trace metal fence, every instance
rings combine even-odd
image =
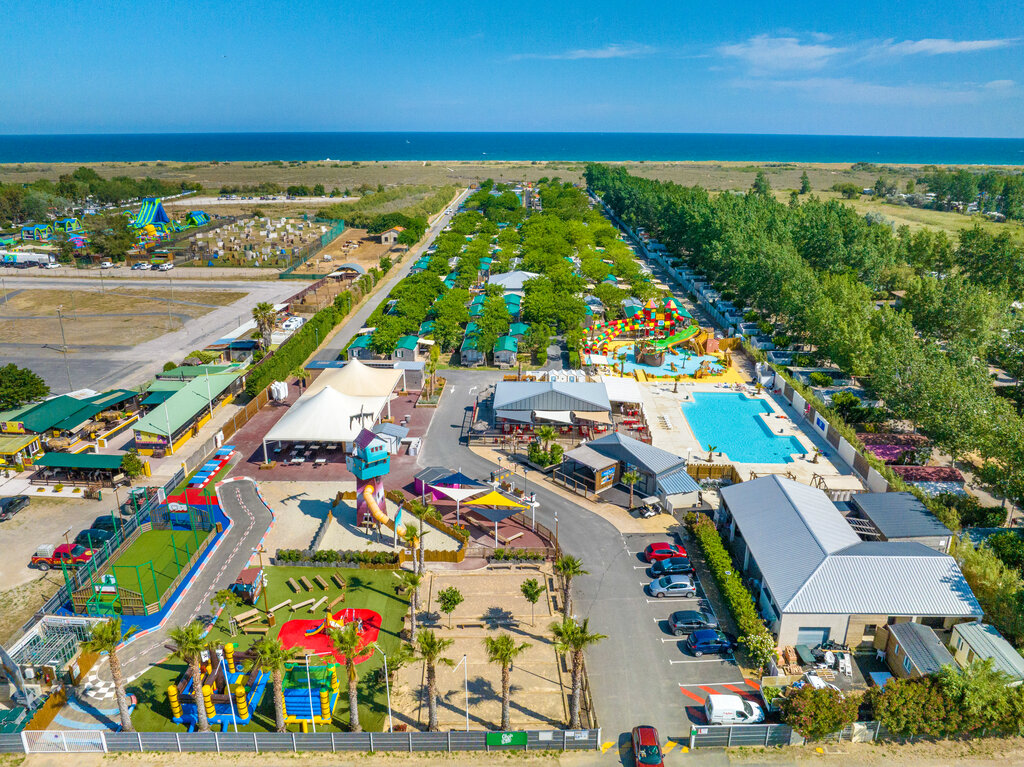
[[[690,749],[705,748],[719,748],[749,746],[779,746],[800,745],[805,742],[804,738],[787,725],[777,724],[759,724],[755,725],[712,726],[694,726],[691,730],[689,744]],[[868,742],[887,738],[888,734],[878,721],[855,722],[842,730],[822,738],[820,742],[829,743],[854,742]]]
[[[215,732],[207,733],[190,732],[170,733],[153,732],[111,733],[100,731],[30,731],[0,735],[0,753],[27,753],[206,752],[222,753],[227,752],[257,753],[266,752],[412,752],[540,750],[596,750],[601,743],[601,730],[550,730],[507,732],[463,731],[434,732],[294,733]]]

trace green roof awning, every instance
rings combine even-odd
[[[134,432],[168,436],[168,426],[171,434],[176,433],[183,427],[191,423],[205,410],[209,407],[210,402],[226,390],[239,376],[238,367],[229,371],[191,379],[188,383],[139,421],[133,427]]]
[[[396,349],[400,349],[415,350],[418,342],[418,337],[414,335],[406,335],[399,338],[396,345]]]
[[[104,455],[92,453],[80,453],[76,454],[64,453],[47,453],[33,460],[33,465],[54,468],[63,468],[93,470],[115,470],[120,468],[124,455]]]
[[[140,404],[147,406],[155,406],[164,402],[176,393],[177,389],[170,389],[166,390],[160,390],[150,391]]]

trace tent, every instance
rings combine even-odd
[[[354,358],[343,367],[326,370],[310,383],[305,393],[314,394],[328,386],[344,394],[356,397],[389,397],[402,378],[402,371],[392,368],[371,367]]]
[[[273,441],[344,443],[353,441],[362,430],[377,421],[387,401],[388,397],[355,397],[339,392],[328,385],[313,394],[306,392],[291,406],[286,414],[268,431],[263,440],[265,462],[267,458],[266,442]]]
[[[460,522],[460,511],[461,501],[484,492],[487,486],[459,472],[455,472],[442,477],[429,485],[432,490],[457,502],[457,522]]]
[[[483,496],[471,501],[467,501],[467,505],[472,507],[475,512],[494,523],[494,539],[496,548],[501,545],[498,539],[498,522],[513,516],[520,511],[530,507],[505,496],[494,489]]]
[[[132,226],[137,229],[141,229],[149,225],[156,225],[160,224],[165,225],[170,224],[171,220],[162,205],[160,198],[150,197],[143,200],[140,210],[133,221]]]

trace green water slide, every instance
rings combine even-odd
[[[653,341],[653,346],[656,351],[666,351],[670,349],[674,346],[691,339],[702,331],[699,325],[692,325],[681,332],[660,340]]]

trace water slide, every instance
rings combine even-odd
[[[670,350],[675,346],[691,339],[701,331],[700,325],[692,325],[681,332],[673,335],[661,340],[657,340],[653,342],[655,350],[660,351],[665,351]]]
[[[388,526],[389,520],[385,512],[380,507],[374,497],[375,486],[370,482],[363,487],[363,499],[366,504],[373,518],[379,525]],[[396,526],[395,532],[398,537],[404,536],[404,526],[400,527]]]

